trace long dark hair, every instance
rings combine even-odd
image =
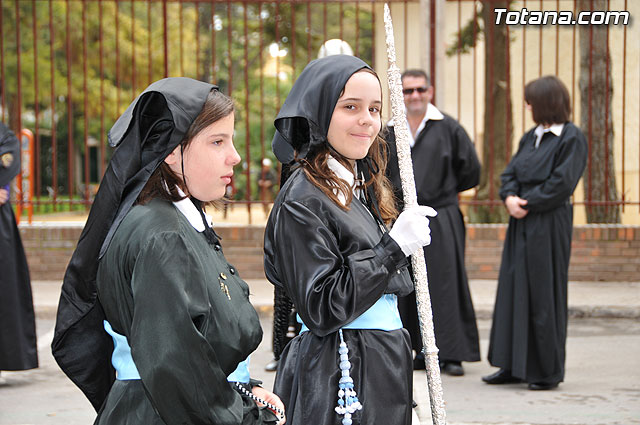
[[[154,198],[158,198],[173,202],[179,201],[189,196],[189,192],[182,177],[177,174],[163,160],[150,177],[137,199],[137,204],[145,204]],[[234,105],[232,99],[224,94],[217,90],[211,90],[203,107],[200,113],[192,123],[187,131],[183,140],[180,145],[183,151],[187,148],[195,136],[210,125],[227,116],[234,112]],[[216,201],[202,203],[208,205],[216,205]],[[180,195],[177,188],[181,189],[185,196]]]

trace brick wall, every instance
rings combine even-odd
[[[577,281],[640,281],[640,226],[619,226],[586,225],[574,227],[569,279]],[[60,280],[83,228],[79,225],[57,225],[49,222],[47,225],[21,225],[20,229],[33,280]],[[263,226],[216,226],[216,232],[221,236],[226,258],[239,269],[242,276],[247,279],[264,278],[262,259]],[[471,279],[496,279],[500,263],[503,243],[506,232],[506,225],[468,225],[467,230],[467,269]]]
[[[569,271],[569,279],[573,281],[640,281],[640,226],[605,225],[580,225],[573,228],[572,250]],[[476,279],[497,279],[506,231],[506,224],[485,225],[467,225],[466,261],[469,278]]]

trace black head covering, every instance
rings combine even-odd
[[[297,79],[275,120],[274,124],[277,130],[272,141],[272,148],[277,158],[285,165],[294,159],[294,150],[298,151],[298,158],[305,157],[310,147],[326,143],[329,126],[335,106],[349,78],[356,72],[364,68],[371,69],[365,62],[358,58],[348,55],[333,55],[310,62],[304,69]]]
[[[20,151],[19,140],[11,130],[2,123],[0,121],[0,187],[3,187],[10,183],[13,178],[19,173],[20,167]]]
[[[116,229],[129,211],[151,175],[165,157],[178,146],[192,123],[202,110],[210,91],[218,88],[210,84],[186,78],[168,78],[153,83],[135,99],[111,129],[108,136],[110,145],[117,148],[111,159],[89,214],[88,219],[64,276],[52,349],[54,357],[62,369],[85,394],[96,409],[100,408],[115,378],[110,360],[113,349],[113,342],[103,328],[104,313],[97,298],[96,276],[99,260],[106,250]]]
[[[328,143],[327,134],[335,106],[347,82],[353,74],[364,68],[372,70],[363,60],[350,55],[334,55],[311,61],[297,79],[274,122],[276,129],[272,143],[272,150],[282,165],[280,188],[292,172],[296,150],[298,158],[305,158],[311,147]],[[293,304],[283,288],[276,285],[274,297],[274,313],[273,348],[275,359],[279,358],[285,343],[290,314]],[[359,170],[363,173],[364,179],[368,180],[372,172],[377,173],[379,169],[367,158],[357,161]],[[367,205],[381,224],[379,209],[372,188],[368,187]]]

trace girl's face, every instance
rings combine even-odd
[[[239,163],[241,159],[233,144],[232,138],[234,129],[234,113],[231,114],[213,123],[198,133],[184,150],[184,170],[186,183],[191,195],[204,202],[221,199],[226,192],[226,186],[231,183],[231,179],[233,175],[233,167]],[[178,176],[182,175],[180,145],[164,160]]]
[[[366,156],[373,142],[381,129],[381,114],[382,98],[380,83],[374,75],[368,72],[361,71],[353,74],[346,84],[344,90],[335,107],[330,123],[327,136],[330,145],[339,153],[351,161],[361,159]]]

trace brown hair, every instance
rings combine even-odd
[[[426,82],[427,87],[430,87],[430,80],[427,74],[423,70],[417,69],[409,69],[404,71],[401,75],[401,81],[403,81],[405,77],[424,78]]]
[[[152,174],[136,200],[138,204],[144,204],[155,198],[160,198],[168,201],[175,202],[182,200],[189,196],[189,192],[182,177],[173,172],[169,166],[163,160]],[[215,89],[210,91],[201,111],[191,124],[179,146],[181,145],[183,150],[187,148],[196,135],[212,124],[234,112],[234,105],[232,99]],[[202,204],[217,206],[217,201],[213,201]],[[187,196],[181,196],[177,191],[178,186]]]
[[[524,93],[525,100],[532,108],[533,119],[536,124],[550,125],[553,124],[562,124],[568,122],[571,115],[570,97],[567,89],[560,79],[552,75],[539,78],[530,82],[525,86]]]
[[[299,160],[303,170],[308,179],[321,190],[324,194],[341,208],[348,211],[353,198],[353,193],[351,188],[331,171],[327,164],[330,153],[329,145],[326,143],[319,146],[312,147],[304,159]],[[387,165],[387,144],[383,138],[377,135],[369,149],[367,156],[376,163],[379,169],[377,173],[371,173],[371,178],[363,184],[367,187],[372,186],[379,205],[381,217],[387,225],[396,218],[398,214],[391,185],[385,173]],[[344,166],[355,174],[350,162],[334,151],[332,156]],[[344,206],[340,201],[338,196],[334,193],[334,189],[342,193],[346,200]],[[359,72],[366,72],[370,73],[378,78],[377,74],[368,68],[362,68]],[[341,95],[345,92],[343,88]]]
[[[327,145],[312,148],[305,159],[300,160],[303,171],[309,180],[315,185],[330,199],[341,208],[348,211],[353,198],[353,191],[342,179],[338,178],[328,166],[328,162],[330,151]],[[385,140],[377,135],[367,155],[378,165],[379,171],[371,174],[371,178],[363,184],[367,187],[372,186],[379,205],[381,217],[385,223],[389,224],[397,217],[398,213],[390,182],[385,174],[387,163],[387,145]],[[334,151],[333,155],[335,159],[348,169],[355,174],[350,162]],[[334,188],[345,196],[345,204],[341,203],[338,197],[334,192]]]

